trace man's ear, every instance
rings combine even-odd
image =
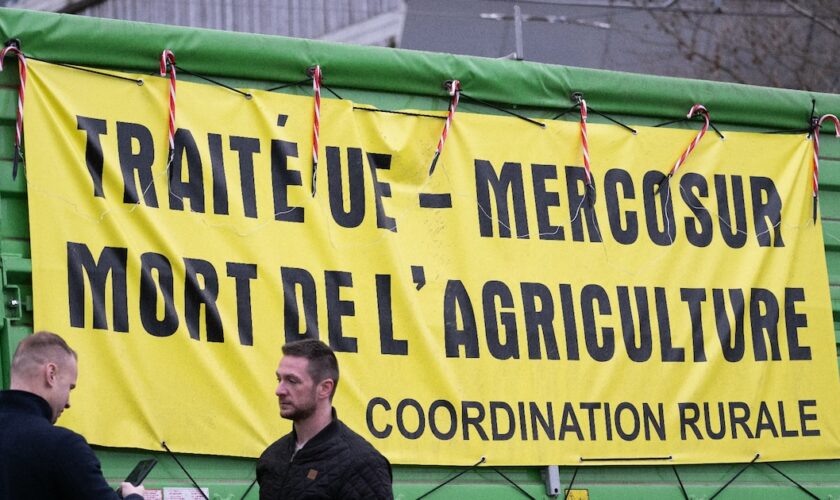
[[[324,398],[329,398],[333,391],[335,384],[334,379],[328,378],[318,383],[318,396],[323,399]]]
[[[51,387],[55,385],[57,377],[58,368],[55,363],[50,362],[44,365],[44,372],[45,382],[47,386]]]

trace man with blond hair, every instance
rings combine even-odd
[[[0,499],[19,500],[34,499],[73,499],[86,500],[115,499],[119,497],[102,476],[100,463],[84,438],[75,432],[54,425],[64,410],[70,407],[70,392],[77,386],[77,355],[60,336],[49,332],[39,332],[21,340],[12,359],[10,390],[0,391]],[[125,482],[120,485],[123,498],[130,500],[142,500],[145,489]]]

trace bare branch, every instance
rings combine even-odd
[[[783,0],[783,2],[796,12],[818,24],[823,27],[836,36],[840,38],[840,29],[836,26],[827,22],[806,9],[793,0]]]
[[[737,3],[737,10],[724,10],[711,13],[707,10],[697,10],[701,0],[687,0],[681,9],[659,9],[646,11],[651,23],[647,26],[648,43],[658,48],[650,53],[652,64],[668,74],[698,78],[715,79],[743,83],[828,92],[840,92],[840,77],[834,69],[840,64],[840,51],[836,50],[840,36],[840,25],[835,20],[840,18],[840,2],[833,0],[780,0],[773,2],[747,0]],[[758,15],[771,7],[781,9],[773,16]],[[684,63],[678,62],[673,56],[686,58]]]

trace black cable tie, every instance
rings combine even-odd
[[[355,106],[351,109],[355,110],[372,112],[393,114],[409,116],[439,119],[445,120],[447,118],[445,116],[416,113],[401,111],[384,109],[372,108],[357,106]]]
[[[342,97],[329,87],[325,85],[322,82],[321,86],[329,92],[338,99],[340,100],[344,100],[344,98]]]
[[[283,84],[272,88],[265,89],[265,91],[270,92],[290,87],[294,86],[298,86],[302,85],[311,81],[311,77],[300,81]]]
[[[652,126],[655,128],[657,128],[669,125],[691,121],[695,117],[699,115],[699,113],[691,118],[686,117],[678,119],[667,121]],[[715,126],[713,122],[710,117],[709,121],[709,125],[713,130],[722,140],[726,140],[724,136],[720,130]]]
[[[518,490],[525,496],[532,500],[536,500],[536,498],[532,496],[527,492],[520,486],[495,467],[491,467],[494,471],[506,480]]]
[[[489,102],[468,95],[461,91],[460,94],[463,97],[467,99],[478,103],[485,106],[492,108],[510,115],[545,129],[545,124],[532,119],[525,116],[501,107]]]
[[[800,134],[805,133],[809,135],[815,130],[813,126],[802,128],[780,128],[767,130],[763,130],[756,133],[763,134]],[[688,121],[687,117],[679,120],[673,120],[652,125],[654,128],[663,127],[665,126]],[[711,120],[708,125],[712,125]]]
[[[125,77],[95,70],[87,68],[61,63],[53,63],[61,66],[73,69],[98,75],[132,82],[139,86],[145,85],[142,79],[136,79],[128,77]]]
[[[818,123],[818,119],[815,115],[815,110],[816,100],[812,98],[812,106],[808,120],[808,124],[809,124],[807,128],[791,129],[778,129],[762,132],[768,134],[798,133],[807,133],[809,140],[813,133]]]
[[[670,171],[667,175],[663,176],[663,178],[654,186],[654,190],[653,195],[657,195],[661,189],[662,185],[667,183],[669,182],[673,175]]]
[[[325,79],[322,72],[321,82],[320,85],[334,96],[340,100],[343,100],[343,98],[330,88],[323,83]],[[310,81],[314,78],[316,66],[311,66],[306,69],[306,73],[309,78],[305,81]]]
[[[19,145],[15,144],[14,149],[13,156],[13,160],[12,181],[16,180],[18,170],[19,160],[23,160],[23,159]]]
[[[439,150],[436,150],[429,168],[429,174],[427,175],[431,176],[434,172],[441,153]]]
[[[591,112],[596,114],[618,125],[632,133],[634,135],[638,134],[637,130],[613,118],[608,115],[598,111],[587,104],[587,109]]]
[[[247,99],[252,99],[252,94],[245,92],[228,85],[224,83],[203,75],[190,71],[176,64],[172,64],[177,70],[188,74],[204,80],[232,91],[237,93],[243,96]]]
[[[734,476],[723,486],[708,499],[713,500],[717,496],[723,491],[733,482],[748,468],[756,462],[761,455],[757,453],[753,459],[748,463]]]
[[[810,137],[810,135],[813,131],[813,127],[794,129],[778,129],[767,131],[759,132],[765,134],[784,134],[788,133],[792,134],[797,133],[808,133]]]
[[[19,39],[15,38],[8,38],[4,43],[4,47],[16,47],[19,51],[21,47],[21,43]]]
[[[593,108],[587,103],[587,110],[604,118],[620,126],[634,135],[638,134],[637,130],[614,118]],[[552,118],[552,120],[556,120],[561,117],[574,110],[579,108],[583,99],[583,94],[580,92],[572,92],[571,99],[576,103],[572,106],[563,110]]]
[[[311,196],[314,198],[317,192],[317,177],[318,161],[314,159],[313,164],[313,169],[311,179]]]
[[[816,224],[818,207],[818,193],[815,192],[812,198],[813,212],[813,223]]]
[[[195,488],[200,492],[202,496],[206,500],[210,500],[195,480],[181,463],[176,456],[170,449],[163,440],[160,445],[165,449],[191,481]]]
[[[810,491],[802,485],[768,462],[764,464],[771,468],[777,472],[804,492],[814,499],[819,500],[819,497]]]
[[[426,497],[435,491],[439,489],[453,481],[462,475],[478,467],[478,466],[486,461],[486,459],[483,455],[480,460],[474,464],[466,468],[451,478],[438,485],[432,489],[417,498],[419,500]]]
[[[570,493],[571,493],[580,466],[576,466],[573,473],[572,478],[566,491],[564,495],[564,500],[567,500]],[[581,461],[583,461],[583,459],[581,456]]]
[[[576,105],[563,111],[551,118],[552,120],[556,120],[579,107],[579,105]]]
[[[720,138],[721,140],[725,140],[725,138],[723,134],[720,131],[714,124],[714,123],[710,118],[709,123],[710,127],[713,129]]]
[[[248,494],[257,482],[257,478],[255,477],[243,494],[240,498],[240,500],[244,500]]]
[[[553,117],[552,120],[555,120],[579,108],[581,105],[582,94],[578,92],[574,92],[571,97],[571,98],[574,103],[571,107],[565,109],[558,114]]]
[[[687,117],[677,119],[668,121],[657,124],[652,126],[653,128],[657,128],[669,125],[685,122],[689,120]]]
[[[34,57],[26,56],[27,58],[38,61],[67,68],[112,78],[132,82],[139,86],[143,86],[144,84],[143,80],[138,78],[137,79],[96,70],[91,68],[83,67],[65,63],[48,61]]]
[[[684,500],[689,500],[689,497],[682,481],[678,473],[676,466],[672,465],[672,468],[674,472],[680,487]]]

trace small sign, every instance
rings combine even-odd
[[[163,488],[163,500],[206,500],[206,498],[210,498],[209,492],[209,488],[200,488],[204,495],[202,495],[195,487],[188,488]]]
[[[143,496],[144,500],[163,500],[163,489],[146,489]]]
[[[565,500],[589,500],[588,490],[584,489],[573,489],[571,490],[565,490]]]

